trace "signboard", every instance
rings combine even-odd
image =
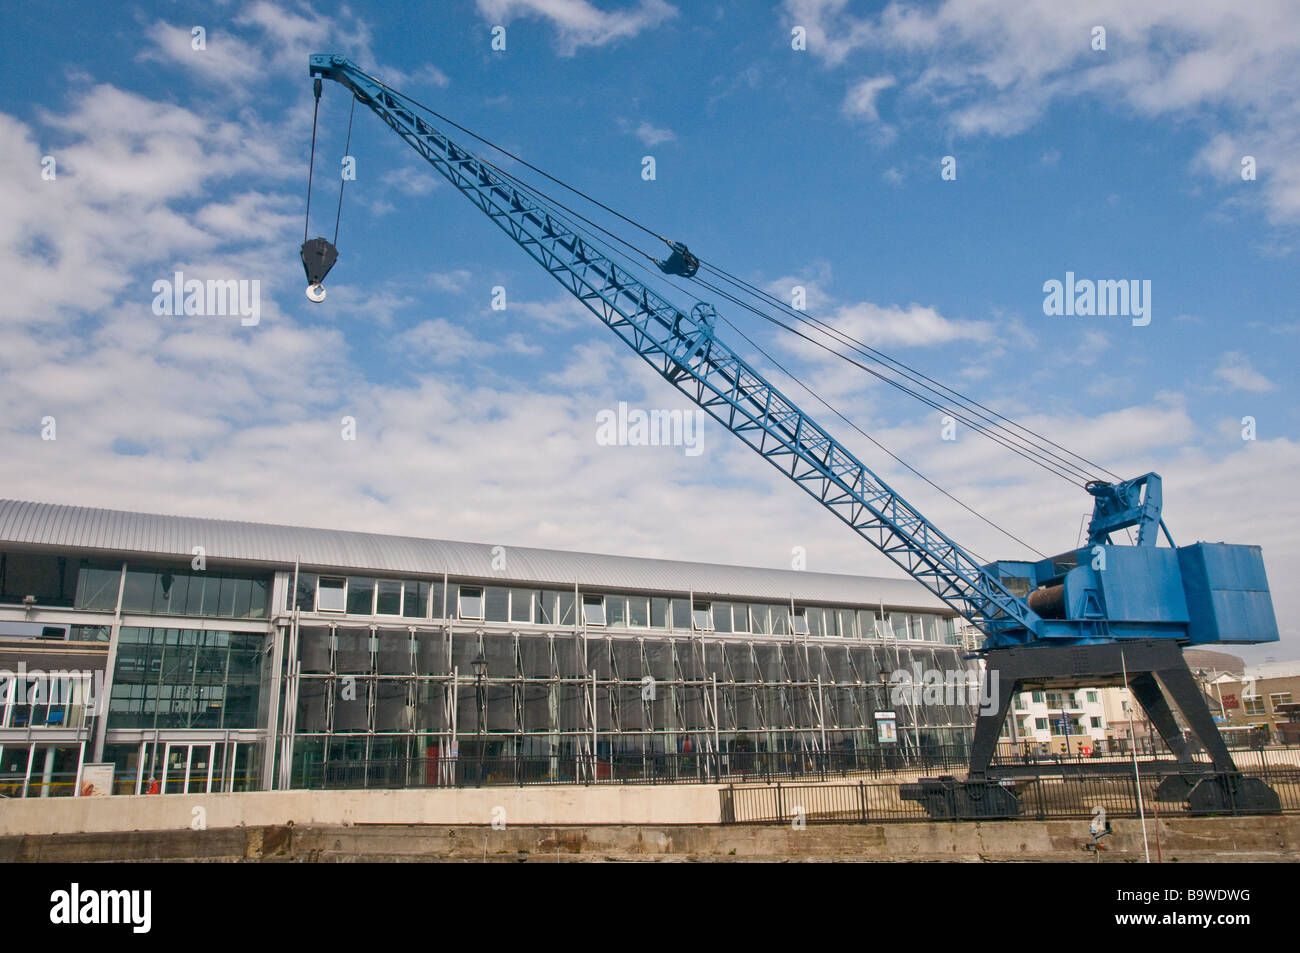
[[[1221,696],[1222,704],[1225,709],[1236,709],[1241,706],[1235,693],[1223,693]]]
[[[115,765],[111,763],[85,763],[82,767],[80,796],[87,797],[111,796]]]
[[[875,713],[875,718],[878,744],[897,743],[896,713],[892,711],[880,711]]]

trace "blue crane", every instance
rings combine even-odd
[[[969,780],[926,788],[932,812],[962,817],[1015,811],[990,776],[993,751],[1012,696],[1021,688],[1044,685],[1127,683],[1177,757],[1191,803],[1248,803],[1263,784],[1239,775],[1181,654],[1180,645],[1275,642],[1279,636],[1259,546],[1200,542],[1176,548],[1162,518],[1161,478],[1153,472],[1125,481],[1087,483],[1094,502],[1085,546],[1043,560],[983,562],[945,534],[719,337],[715,307],[703,301],[684,311],[651,289],[545,197],[451,139],[405,97],[338,54],[314,54],[308,66],[319,102],[322,78],[336,81],[391,128],[659,374],[897,565],[984,633],[986,664],[1000,673],[996,713],[977,720]],[[338,257],[332,242],[318,238],[303,242],[302,257],[312,301],[323,299],[322,281]],[[664,275],[690,278],[701,264],[685,244],[664,239],[670,253],[654,262]],[[1193,761],[1158,683],[1162,683],[1212,758],[1212,771]],[[1136,530],[1136,542],[1124,546],[1115,539]]]

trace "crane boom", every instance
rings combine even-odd
[[[984,632],[990,648],[1042,643],[1085,645],[1152,637],[1199,643],[1275,641],[1278,636],[1259,547],[1199,543],[1189,547],[1156,549],[1158,533],[1163,530],[1161,480],[1156,473],[1117,483],[1088,483],[1095,505],[1086,548],[1036,562],[1001,561],[986,565],[949,537],[715,334],[717,311],[702,301],[685,311],[657,294],[543,197],[457,143],[421,115],[410,100],[338,54],[314,54],[309,63],[310,75],[338,82],[381,119],[665,379],[916,580]],[[314,285],[337,257],[334,247],[320,237],[303,244],[304,265]],[[664,261],[654,260],[664,273],[690,277],[700,265],[684,244],[665,240],[673,251]],[[1137,526],[1136,546],[1113,545],[1112,534]],[[1230,625],[1218,609],[1228,604],[1247,611]]]
[[[341,56],[312,56],[311,73],[343,84],[646,361],[660,375],[938,597],[983,630],[997,620],[1013,620],[1024,633],[1035,632],[1039,619],[1024,599],[1013,594],[973,556],[946,535],[716,335],[713,308],[701,302],[688,315],[644,285],[594,243],[576,233],[558,216],[419,116],[399,96]],[[680,261],[684,246],[673,248]]]

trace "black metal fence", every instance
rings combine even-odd
[[[911,749],[889,747],[821,752],[760,752],[644,753],[591,756],[512,756],[463,754],[456,758],[339,760],[317,763],[304,775],[302,786],[310,788],[383,788],[616,783],[627,784],[793,782],[945,773],[963,775],[971,754],[967,745]],[[1037,773],[1108,766],[1115,770],[1132,758],[1118,752],[1093,752],[1087,756],[1044,753],[1037,747],[1002,745],[994,760],[994,766]],[[1240,771],[1261,776],[1265,772],[1300,768],[1300,746],[1238,749],[1232,753]]]
[[[723,823],[820,823],[922,821],[931,820],[921,802],[902,799],[899,784],[859,781],[855,783],[731,785],[720,791]],[[1004,781],[1018,796],[1021,819],[1095,818],[1099,808],[1109,818],[1188,814],[1188,805],[1183,799],[1161,800],[1157,793],[1161,781],[1170,773],[1147,769],[1137,784],[1133,775],[1037,777]],[[1284,812],[1300,811],[1300,768],[1266,768],[1246,773],[1261,779],[1277,792]]]

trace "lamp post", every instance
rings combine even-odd
[[[483,779],[483,761],[484,753],[483,740],[486,728],[485,693],[485,686],[484,682],[487,671],[487,661],[481,649],[471,663],[475,673],[475,693],[477,712],[477,741],[476,745],[478,761],[477,786],[481,787]]]

